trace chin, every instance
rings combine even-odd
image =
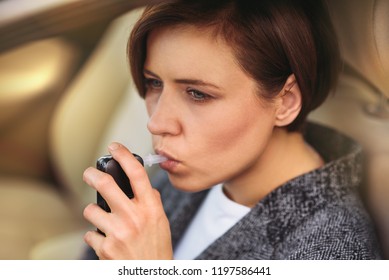
[[[168,175],[169,179],[172,185],[177,189],[181,191],[188,192],[199,192],[208,189],[217,184],[212,184],[208,183],[204,180],[197,180],[185,177],[180,177],[169,174]]]

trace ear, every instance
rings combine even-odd
[[[278,107],[276,112],[276,116],[275,125],[280,127],[288,125],[293,122],[301,111],[302,101],[301,91],[300,90],[294,74],[291,74],[287,79],[283,88],[280,92],[276,98],[277,99]]]

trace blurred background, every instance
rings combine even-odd
[[[139,154],[144,155],[151,151],[150,137],[146,129],[147,116],[144,105],[136,93],[130,78],[126,54],[127,40],[133,24],[139,16],[143,5],[159,1],[125,0],[2,0],[0,4],[0,259],[80,259],[84,247],[82,237],[89,225],[82,219],[82,211],[86,204],[95,201],[95,193],[82,182],[82,172],[89,166],[94,166],[97,158],[107,153],[106,146],[113,141],[120,141]],[[389,243],[389,119],[389,0],[328,0],[333,19],[340,41],[342,56],[345,64],[337,90],[324,105],[310,116],[311,120],[333,127],[354,138],[362,144],[368,154],[367,179],[365,198],[373,214],[384,249],[387,255]]]

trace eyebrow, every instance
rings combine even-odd
[[[180,84],[189,84],[199,86],[206,86],[214,88],[220,90],[221,88],[213,84],[202,80],[196,79],[174,79],[174,82]],[[160,77],[151,71],[150,70],[144,69],[144,73],[154,77],[161,80]]]

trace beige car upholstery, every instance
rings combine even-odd
[[[49,147],[50,156],[58,185],[36,178],[13,176],[0,176],[0,255],[0,259],[78,259],[82,250],[83,243],[82,236],[89,226],[82,217],[82,211],[85,205],[95,201],[96,195],[82,180],[82,173],[89,166],[94,166],[97,157],[107,153],[106,146],[112,141],[120,141],[141,155],[150,151],[150,138],[146,128],[147,116],[144,104],[135,92],[132,86],[127,64],[126,51],[127,39],[132,25],[140,11],[134,11],[119,18],[112,23],[98,46],[60,100],[50,120],[50,128],[47,136],[39,134]],[[66,51],[66,47],[62,47],[62,51],[53,52],[63,58],[53,66],[67,72],[66,64],[72,61]],[[63,79],[65,74],[61,72],[48,71],[50,75],[56,75]],[[30,138],[25,138],[26,143],[36,136],[32,134]],[[36,68],[45,66],[35,62]],[[29,88],[27,83],[19,86]],[[22,76],[17,82],[25,80]],[[39,164],[33,161],[31,167],[34,168],[34,163]],[[54,48],[58,43],[54,40]]]
[[[70,192],[74,209],[77,213],[77,220],[83,220],[82,214],[83,208],[89,203],[96,201],[96,192],[86,185],[82,179],[83,171],[89,166],[94,166],[97,158],[107,153],[107,145],[114,140],[123,143],[131,150],[141,155],[151,152],[151,138],[146,127],[148,119],[144,102],[137,94],[132,84],[127,63],[126,48],[128,37],[133,23],[140,14],[141,10],[136,10],[121,17],[114,21],[99,45],[70,87],[57,109],[52,120],[50,139],[52,155],[55,169],[59,179]],[[80,229],[55,236],[36,245],[32,250],[29,257],[33,259],[75,259],[80,258],[85,245],[82,238],[88,226],[84,221],[84,226]]]
[[[13,259],[28,258],[31,247],[38,242],[65,231],[75,230],[75,222],[72,212],[60,195],[57,188],[48,183],[47,174],[49,166],[47,147],[47,130],[51,108],[57,101],[78,61],[79,53],[76,46],[58,37],[31,42],[0,54],[0,204],[0,259]]]
[[[334,24],[339,38],[341,53],[345,66],[335,95],[328,99],[324,105],[311,115],[312,119],[338,129],[358,140],[364,147],[367,154],[368,163],[367,184],[365,197],[374,216],[386,258],[389,258],[389,117],[388,105],[389,93],[389,0],[327,0],[332,14]],[[378,104],[383,111],[383,117],[379,117],[369,114],[366,109]]]

